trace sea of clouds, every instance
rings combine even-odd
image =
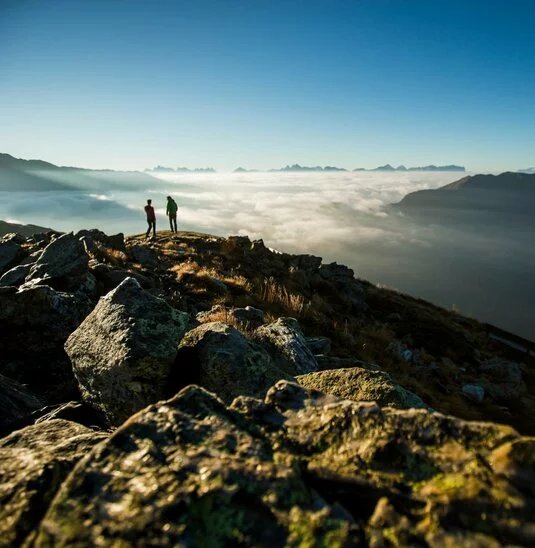
[[[108,233],[136,234],[144,231],[146,227],[143,207],[149,197],[156,208],[158,229],[168,229],[165,213],[166,195],[172,195],[179,205],[178,218],[179,229],[192,230],[226,236],[232,234],[247,235],[252,239],[262,238],[268,247],[292,253],[309,253],[321,256],[325,262],[337,261],[353,268],[358,277],[424,298],[535,339],[534,314],[524,303],[535,302],[535,290],[530,278],[535,269],[535,254],[531,244],[535,233],[504,233],[498,228],[442,225],[438,223],[417,221],[387,206],[416,190],[437,188],[460,178],[464,174],[452,172],[362,172],[294,173],[275,172],[271,173],[208,174],[165,174],[162,186],[155,185],[144,193],[124,191],[117,185],[105,192],[46,192],[33,194],[12,192],[0,196],[0,219],[36,224],[66,231],[96,227]]]

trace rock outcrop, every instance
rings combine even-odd
[[[0,283],[0,423],[0,445],[0,545],[49,546],[53,545],[314,546],[529,546],[535,544],[535,444],[535,431],[535,362],[531,356],[502,348],[477,321],[355,278],[352,269],[333,263],[325,265],[318,256],[282,254],[246,237],[224,238],[192,233],[163,233],[156,239],[111,237],[95,230],[65,236],[51,232],[26,238],[14,235],[1,240],[19,247]],[[454,416],[495,421],[470,423]]]
[[[230,404],[234,398],[240,395],[263,397],[269,388],[279,380],[291,378],[289,374],[279,368],[262,346],[249,341],[235,328],[220,322],[210,322],[202,325],[188,332],[181,341],[173,369],[173,384],[175,389],[192,383],[197,384],[214,393],[226,403]]]
[[[40,393],[74,379],[70,365],[63,349],[63,345],[67,338],[78,326],[91,309],[91,302],[82,295],[57,291],[46,285],[37,285],[28,288],[0,287],[0,330],[2,334],[0,341],[0,354],[2,358],[0,365],[0,372],[30,386],[32,390]]]
[[[333,395],[343,399],[347,399],[355,401],[373,401],[380,405],[406,409],[411,408],[423,408],[427,407],[420,397],[394,382],[386,372],[369,370],[363,368],[354,367],[320,371],[296,377],[297,382],[306,388]]]
[[[0,440],[0,546],[19,546],[38,524],[65,479],[76,463],[84,456],[93,445],[103,440],[106,436],[79,425],[63,420],[56,420],[36,425],[19,430]]]
[[[261,546],[314,545],[339,546],[359,545],[496,546],[503,544],[527,545],[535,542],[532,447],[533,442],[508,427],[486,423],[471,423],[423,410],[395,410],[368,403],[344,401],[282,381],[269,391],[264,401],[239,397],[230,408],[201,388],[187,387],[176,398],[150,406],[131,418],[107,440],[98,445],[70,474],[43,519],[34,538],[35,546],[66,545],[124,544],[185,545],[257,545]]]
[[[260,341],[268,348],[280,368],[288,374],[292,376],[309,373],[318,369],[318,365],[316,360],[310,349],[297,321],[292,318],[280,318],[271,324],[258,328],[255,332],[255,338]]]
[[[85,281],[88,271],[88,265],[89,259],[82,242],[71,233],[60,236],[51,242],[32,266],[26,280],[26,284],[39,285],[47,285],[55,289],[64,291],[74,289]]]
[[[115,289],[102,298],[94,309],[70,336],[64,346],[71,361],[74,373],[85,401],[103,413],[110,424],[117,426],[143,407],[164,397],[168,377],[175,357],[178,344],[186,331],[188,323],[188,315],[170,307],[166,302],[151,295],[142,289],[138,282],[132,278],[127,278]]]
[[[17,259],[24,255],[19,244],[8,238],[0,240],[0,275],[6,272],[12,266],[16,263]]]

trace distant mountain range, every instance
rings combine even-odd
[[[216,173],[215,169],[210,167],[206,168],[195,168],[191,169],[186,167],[181,167],[173,168],[159,165],[153,168],[148,168],[143,171],[150,173]]]
[[[480,175],[468,176],[452,183],[434,190],[420,190],[407,195],[393,207],[403,212],[422,217],[427,217],[435,221],[458,219],[475,221],[476,217],[486,216],[489,221],[497,223],[508,221],[519,222],[535,226],[535,173],[506,172],[498,175]]]
[[[465,167],[456,165],[451,165],[439,166],[433,165],[413,167],[408,168],[402,165],[401,165],[396,168],[388,164],[373,169],[359,168],[353,169],[354,172],[363,171],[453,171],[466,172]],[[347,169],[334,166],[311,166],[302,166],[298,164],[293,164],[277,169],[269,169],[268,172],[347,172]],[[233,171],[237,173],[258,172],[260,170],[248,170],[240,167]]]
[[[410,167],[406,168],[403,164],[395,168],[389,164],[387,164],[371,170],[367,170],[360,168],[353,171],[452,171],[465,172],[466,170],[464,166],[452,165],[445,165],[439,166],[433,165]]]
[[[535,167],[529,167],[531,168],[527,168],[518,170],[518,172],[522,173],[526,173],[531,174],[535,173]]]
[[[31,191],[76,190],[105,191],[114,188],[138,190],[142,190],[162,184],[161,180],[137,171],[118,171],[102,169],[94,170],[75,167],[58,166],[41,160],[28,160],[16,158],[8,154],[0,153],[0,191]]]

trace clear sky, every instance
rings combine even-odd
[[[347,167],[373,167],[386,163],[411,165],[456,163],[478,172],[535,166],[535,3],[531,0],[190,0],[0,0],[0,151],[24,158],[39,158],[63,165],[136,169],[159,165],[198,167],[212,166],[219,170],[280,167],[290,163]]]

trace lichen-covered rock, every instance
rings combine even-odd
[[[356,367],[351,368],[320,371],[296,377],[297,382],[306,388],[334,395],[340,398],[358,401],[375,401],[381,406],[390,406],[398,408],[423,408],[427,407],[420,397],[404,388],[393,381],[388,373],[381,371],[373,371]]]
[[[151,403],[162,399],[178,344],[186,331],[188,322],[187,314],[173,309],[164,301],[151,295],[142,289],[138,282],[132,278],[127,278],[115,289],[100,299],[93,311],[67,340],[65,349],[72,363],[74,373],[85,401],[103,413],[111,425],[119,425],[135,412]]]
[[[288,374],[278,368],[269,355],[261,346],[249,341],[235,328],[220,322],[210,322],[202,325],[186,333],[180,344],[173,370],[173,375],[175,390],[191,383],[195,383],[216,394],[227,404],[240,395],[263,397],[269,388],[279,380],[291,378]]]
[[[72,473],[46,515],[35,539],[35,546],[64,545],[129,544],[167,546],[280,546],[298,544],[308,537],[321,545],[341,545],[355,526],[342,509],[328,504],[307,486],[299,467],[288,454],[275,453],[267,437],[260,437],[254,423],[245,419],[241,413],[228,409],[212,395],[197,387],[189,387],[172,400],[152,405],[131,418],[105,442],[97,447]]]
[[[85,280],[88,270],[88,263],[89,259],[82,242],[70,233],[61,236],[52,241],[44,250],[37,261],[33,264],[26,279],[26,283],[32,285],[48,285],[56,289],[64,291],[72,290]]]
[[[382,367],[376,364],[369,363],[352,357],[345,357],[345,358],[334,356],[317,355],[316,358],[320,370],[327,370],[345,368],[351,368],[356,367],[374,371],[383,371]]]
[[[317,361],[308,346],[305,338],[296,320],[292,318],[280,318],[268,325],[262,326],[255,331],[255,338],[259,340],[270,352],[276,361],[280,368],[290,375],[294,376],[309,373],[318,369]]]
[[[68,545],[158,545],[351,546],[358,545],[471,546],[534,545],[535,533],[533,479],[534,439],[521,437],[512,428],[490,423],[469,422],[420,409],[400,410],[363,402],[353,402],[303,388],[293,382],[281,381],[268,392],[264,401],[246,397],[237,398],[230,407],[199,387],[188,387],[171,400],[152,405],[134,416],[105,441],[97,446],[72,472],[51,505],[33,539],[35,546]]]
[[[16,381],[0,374],[0,436],[5,435],[12,429],[11,427],[29,416],[33,412],[45,406],[45,402],[43,400]]]
[[[82,426],[63,420],[56,420],[41,424],[29,426],[15,432],[0,440],[0,546],[19,546],[38,524],[63,481],[74,466],[87,452],[94,445],[106,437]]]

